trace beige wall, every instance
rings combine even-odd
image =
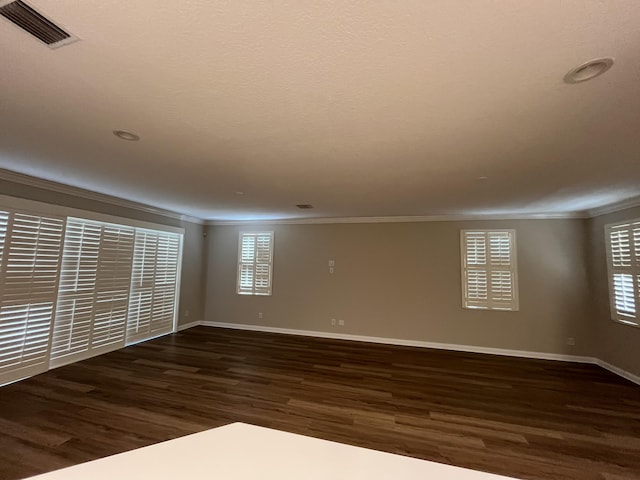
[[[551,353],[582,355],[591,355],[590,313],[585,301],[588,294],[586,266],[586,222],[582,220],[529,220],[525,221],[493,221],[304,225],[280,225],[263,228],[275,231],[273,295],[269,297],[238,296],[235,291],[237,260],[238,232],[251,228],[231,226],[209,226],[206,320],[287,328]],[[519,270],[520,312],[507,312],[464,310],[461,305],[460,252],[459,231],[465,228],[516,228]],[[345,319],[345,327],[331,327],[330,318]],[[328,274],[328,259],[335,259],[335,274]],[[567,337],[574,337],[577,343],[573,348],[567,345]],[[263,320],[258,320],[258,312],[263,312]]]
[[[204,300],[205,268],[202,260],[205,256],[205,245],[203,235],[203,225],[196,224],[128,208],[112,205],[106,203],[19,184],[0,179],[0,194],[79,209],[143,221],[185,228],[182,278],[181,283],[179,324],[204,319]],[[189,316],[184,315],[189,309]]]
[[[206,282],[206,260],[204,230],[203,225],[189,222],[180,222],[185,229],[183,249],[183,256],[179,305],[180,310],[177,323],[180,325],[203,320],[205,307],[205,294],[204,289]]]
[[[597,341],[594,346],[594,355],[604,361],[629,372],[640,376],[640,328],[625,325],[612,321],[609,306],[608,278],[607,269],[604,228],[606,224],[620,222],[640,218],[640,208],[635,208],[593,218],[588,221],[589,231],[589,255],[591,296],[593,303],[593,327],[594,337]]]
[[[127,208],[0,180],[1,194],[155,223],[185,227],[185,233],[179,323],[184,324],[203,319],[213,321],[464,345],[553,353],[593,356],[640,376],[640,329],[616,323],[610,319],[604,239],[604,224],[640,217],[640,207],[588,220],[548,220],[492,221],[262,226],[275,231],[274,291],[271,297],[238,296],[235,292],[238,232],[249,227],[216,226],[208,227]],[[463,310],[461,306],[459,231],[463,228],[516,228],[518,244],[520,312],[491,312]],[[345,327],[331,327],[330,318],[345,319]],[[336,260],[335,274],[329,275],[327,263],[330,258]],[[575,337],[576,345],[572,347],[566,344],[568,337]],[[263,312],[263,320],[258,319],[258,312]]]

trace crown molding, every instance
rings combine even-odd
[[[0,179],[27,186],[38,188],[85,199],[92,200],[107,204],[131,209],[147,213],[180,220],[198,224],[204,224],[202,219],[186,215],[176,212],[117,197],[51,181],[3,169],[0,169]]]
[[[177,212],[81,188],[63,184],[0,168],[0,179],[27,186],[43,189],[111,205],[118,206],[142,212],[202,225],[211,226],[237,226],[262,224],[269,225],[326,224],[402,223],[458,221],[477,221],[522,220],[577,219],[588,219],[640,206],[640,197],[636,197],[611,204],[579,212],[514,213],[510,214],[456,214],[417,216],[340,217],[275,219],[267,220],[205,220]]]
[[[627,209],[636,207],[640,207],[640,197],[634,197],[622,201],[611,204],[598,207],[588,210],[588,214],[589,218],[592,218],[608,214],[613,213]]]
[[[566,213],[545,213],[523,214],[487,214],[465,215],[461,214],[449,215],[415,216],[392,216],[370,217],[342,217],[320,218],[305,218],[262,220],[205,220],[204,225],[209,226],[232,226],[255,225],[261,224],[270,225],[322,224],[352,224],[375,223],[405,223],[428,222],[457,221],[514,220],[573,219],[583,219],[588,218],[583,212],[570,212]]]

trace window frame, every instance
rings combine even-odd
[[[499,228],[495,229],[484,228],[482,229],[460,229],[460,236],[461,266],[461,288],[462,308],[469,310],[515,312],[520,310],[519,297],[518,271],[517,252],[517,240],[516,229]],[[504,268],[499,270],[507,270],[511,273],[512,291],[512,299],[510,304],[510,308],[496,307],[490,297],[491,293],[491,273],[492,269],[490,263],[482,267],[477,267],[476,269],[486,271],[487,279],[487,295],[486,306],[478,305],[469,305],[467,291],[468,291],[467,274],[468,267],[467,262],[467,247],[466,234],[469,232],[483,233],[488,241],[490,233],[509,233],[509,238],[510,264],[508,269]],[[489,258],[490,252],[488,242],[486,247],[487,251],[487,258]]]
[[[252,230],[250,231],[240,231],[238,237],[237,271],[236,286],[236,292],[238,295],[259,296],[271,296],[273,292],[273,279],[274,231],[264,231]],[[253,262],[243,262],[242,258],[243,238],[250,235],[256,236],[263,235],[269,235],[269,261],[268,265],[269,271],[268,287],[263,291],[256,289],[256,279],[255,270],[257,263],[257,256],[255,253]],[[251,291],[241,290],[241,276],[242,266],[248,264],[253,265],[254,271],[253,280],[253,284]],[[257,241],[255,248],[257,251]]]
[[[604,229],[607,272],[607,280],[609,300],[609,307],[611,320],[619,324],[640,328],[640,247],[637,251],[634,247],[634,227],[640,230],[640,218],[635,218],[630,220],[617,222],[606,224]],[[624,267],[616,271],[630,274],[632,278],[633,296],[635,311],[635,315],[631,321],[628,317],[621,317],[616,308],[615,283],[613,279],[616,272],[613,262],[611,239],[611,233],[614,229],[618,229],[627,225],[630,235],[629,239],[630,251],[630,261],[631,265],[627,268]]]

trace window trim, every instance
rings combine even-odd
[[[273,292],[273,267],[274,261],[273,257],[274,247],[274,230],[265,231],[249,230],[251,231],[240,231],[238,237],[237,269],[236,288],[236,293],[239,295],[256,296],[271,296]],[[268,290],[265,292],[256,292],[255,281],[255,273],[253,279],[253,285],[251,291],[241,291],[240,281],[241,275],[241,268],[243,264],[242,259],[242,248],[243,238],[247,235],[269,235],[270,239],[269,244],[269,275]],[[255,269],[256,260],[252,262]]]
[[[613,278],[614,272],[613,259],[611,247],[610,234],[612,229],[625,225],[632,225],[636,223],[640,223],[640,218],[635,218],[629,220],[610,223],[605,225],[604,230],[604,237],[606,257],[607,271],[608,300],[611,320],[617,324],[625,325],[636,328],[640,328],[640,258],[637,257],[634,247],[633,240],[633,232],[630,238],[631,266],[630,269],[633,278],[634,292],[635,321],[621,319],[616,310],[615,303],[615,295]],[[636,266],[633,265],[635,259]]]
[[[460,229],[461,274],[461,290],[462,308],[466,310],[487,311],[492,311],[515,312],[520,310],[519,297],[518,269],[517,252],[517,240],[516,229],[496,228],[497,229],[485,228],[480,229]],[[496,308],[491,305],[492,301],[488,298],[486,307],[469,305],[467,303],[467,279],[466,272],[468,268],[466,260],[467,258],[466,239],[465,234],[468,232],[480,232],[487,234],[492,232],[509,233],[510,239],[510,248],[511,264],[509,270],[512,274],[513,295],[513,299],[511,303],[511,308]],[[489,277],[491,270],[490,266],[486,267],[487,274],[488,288],[490,283]]]

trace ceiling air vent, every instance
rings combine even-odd
[[[309,204],[297,204],[296,207],[300,209],[309,209],[313,208],[313,206]]]
[[[78,40],[73,36],[22,1],[18,0],[6,4],[0,7],[0,14],[22,29],[34,36],[46,44],[51,48],[56,48]]]

